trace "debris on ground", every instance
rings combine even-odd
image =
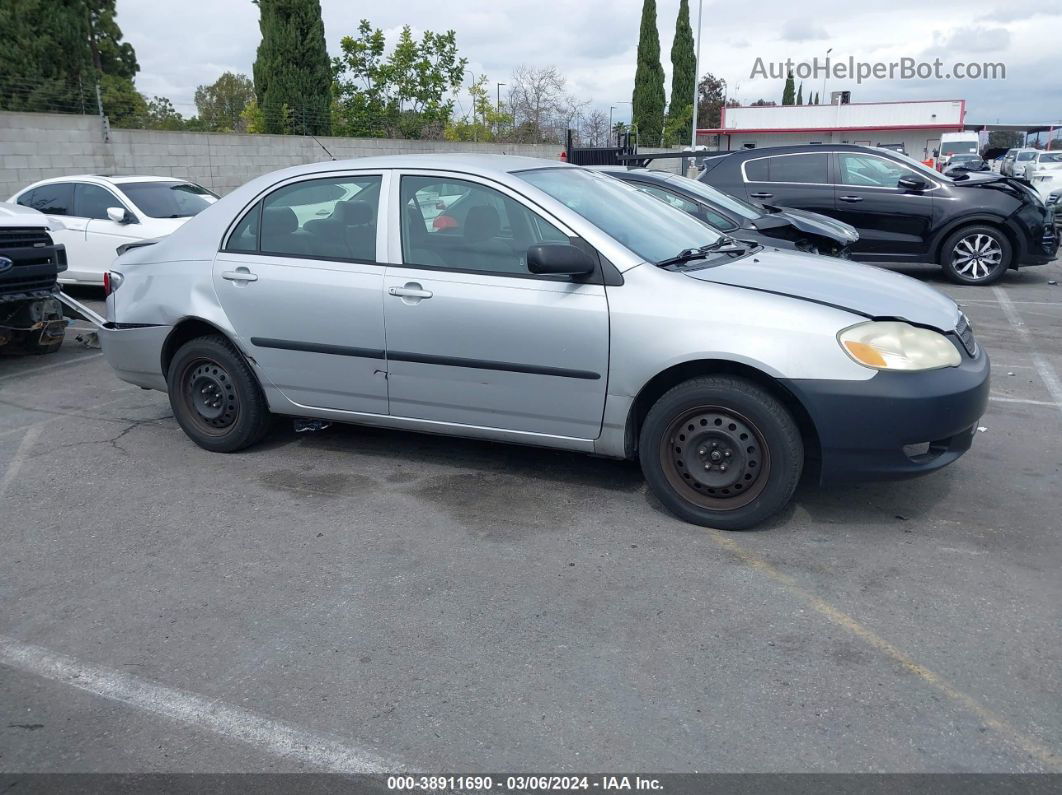
[[[306,432],[315,432],[324,430],[331,426],[331,422],[318,419],[314,419],[298,418],[293,421],[295,433]]]

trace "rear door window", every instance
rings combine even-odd
[[[769,158],[769,182],[820,184],[827,184],[828,180],[827,168],[828,158],[827,153],[814,153],[777,156]]]
[[[46,214],[67,216],[71,214],[73,203],[74,183],[55,183],[41,186],[23,194],[18,200],[19,205],[30,207]]]
[[[376,235],[381,175],[359,175],[310,180],[284,186],[265,198],[258,237],[262,253],[323,259],[376,262]],[[230,238],[229,247],[248,245],[255,234],[253,211],[241,223]]]

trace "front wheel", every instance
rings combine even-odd
[[[804,455],[800,432],[786,407],[767,391],[747,379],[722,375],[695,378],[673,387],[653,405],[643,423],[638,444],[641,466],[651,491],[671,512],[690,523],[727,530],[748,530],[781,510],[789,502],[802,472]]]
[[[258,442],[269,428],[271,418],[265,398],[247,362],[228,340],[218,334],[196,338],[186,343],[177,351],[170,365],[167,377],[168,393],[175,418],[186,434],[198,445],[213,452],[234,452]]]
[[[953,233],[944,243],[941,250],[941,264],[948,279],[958,284],[971,285],[986,285],[994,283],[1003,278],[1012,261],[1012,248],[1010,242],[1000,230],[992,226],[978,225],[963,228]]]

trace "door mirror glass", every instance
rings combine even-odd
[[[897,185],[899,188],[912,191],[923,191],[928,185],[925,181],[917,177],[905,177],[898,179]]]
[[[543,275],[555,275],[584,276],[594,272],[595,264],[591,257],[584,251],[574,246],[566,244],[541,244],[532,246],[527,251],[527,267],[531,273]]]
[[[111,206],[106,209],[107,217],[115,223],[124,224],[130,223],[132,219],[129,214],[124,208]]]

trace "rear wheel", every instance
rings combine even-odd
[[[271,417],[263,394],[247,362],[229,341],[219,335],[195,338],[181,346],[171,362],[167,378],[169,398],[178,424],[197,445],[214,452],[233,452],[249,446],[260,440],[269,427]]]
[[[770,393],[747,379],[728,376],[707,376],[689,380],[671,389],[652,406],[643,424],[639,440],[641,468],[652,491],[669,510],[684,520],[700,525],[732,530],[749,529],[784,508],[794,492],[803,467],[803,446],[798,428],[786,408]]]
[[[991,226],[978,225],[963,228],[952,234],[944,243],[941,250],[941,264],[947,277],[958,284],[975,285],[985,285],[997,282],[1004,276],[1011,263],[1012,249],[1010,242],[1000,230]]]

